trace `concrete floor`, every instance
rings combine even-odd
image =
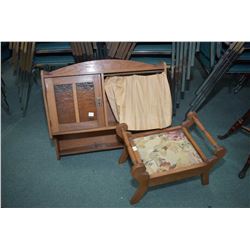
[[[22,117],[18,101],[17,89],[15,85],[15,78],[9,65],[6,63],[2,65],[2,74],[7,86],[7,97],[11,111],[11,116],[2,111],[1,121],[2,129],[1,133],[2,145],[2,207],[206,207],[250,207],[250,170],[244,180],[238,179],[238,173],[247,159],[250,149],[250,137],[242,132],[237,132],[227,139],[218,143],[225,146],[228,152],[224,159],[219,162],[210,174],[210,185],[202,186],[198,177],[151,189],[137,205],[131,206],[129,200],[135,191],[137,186],[130,174],[130,162],[125,163],[121,166],[116,162],[122,150],[116,150],[92,153],[63,157],[60,161],[56,161],[55,148],[49,139],[40,83],[32,87],[30,103],[26,117]],[[208,130],[213,135],[223,134],[250,106],[250,87],[245,87],[237,95],[230,93],[227,86],[233,81],[227,78],[220,82],[220,88],[213,97],[199,112],[199,117]],[[199,70],[195,68],[193,74],[193,78],[190,83],[190,88],[185,97],[173,120],[174,125],[178,124],[183,121],[185,113],[197,87],[202,83],[203,79]]]

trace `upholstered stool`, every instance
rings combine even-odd
[[[188,119],[180,126],[164,129],[154,130],[147,132],[132,133],[127,130],[127,124],[122,124],[118,125],[116,130],[119,137],[124,141],[125,145],[124,150],[119,161],[121,163],[125,161],[129,155],[133,163],[132,172],[132,176],[138,181],[139,186],[131,200],[132,204],[137,203],[142,197],[148,189],[148,187],[167,183],[194,176],[200,175],[203,186],[209,183],[209,171],[216,162],[225,155],[226,150],[222,147],[220,147],[209,133],[200,122],[196,113],[193,112],[188,114]],[[212,158],[208,159],[194,140],[188,130],[195,123],[203,133],[214,148],[214,154]]]

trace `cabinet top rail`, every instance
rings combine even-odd
[[[157,65],[144,63],[140,62],[127,60],[109,59],[103,60],[96,60],[83,62],[67,66],[50,72],[43,71],[43,77],[46,78],[56,77],[69,76],[89,74],[105,74],[114,73],[135,72],[137,73],[142,72],[159,71],[163,71],[165,66],[163,62]]]

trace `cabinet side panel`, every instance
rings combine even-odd
[[[47,122],[49,133],[50,138],[52,139],[52,135],[50,123],[50,119],[48,109],[48,105],[47,101],[46,92],[45,86],[43,72],[44,72],[42,69],[41,74],[41,81],[42,85],[43,97],[45,110],[46,114]]]

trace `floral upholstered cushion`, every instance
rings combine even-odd
[[[173,131],[165,132],[157,134],[153,134],[148,136],[136,138],[133,140],[149,175],[155,173],[159,172],[168,171],[171,169],[184,167],[203,162],[202,160],[192,145],[181,130],[175,130]]]

